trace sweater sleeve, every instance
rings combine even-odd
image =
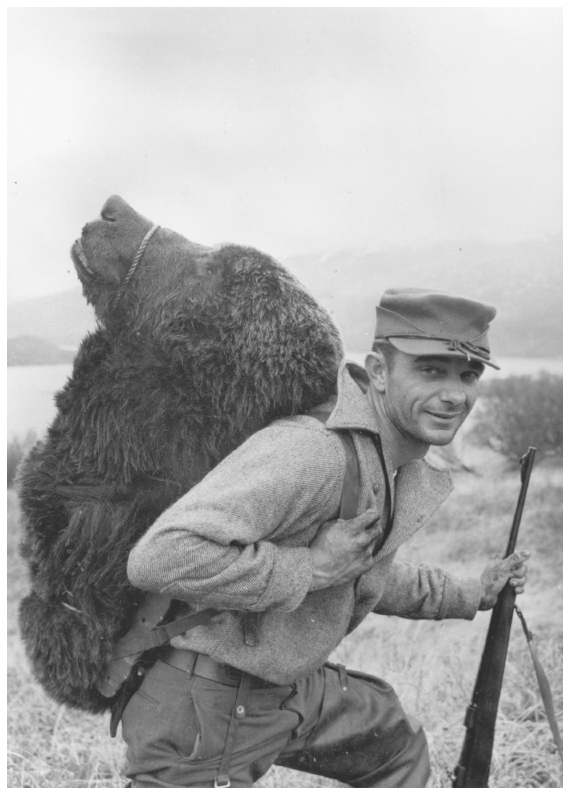
[[[386,568],[383,579],[381,596],[373,609],[375,613],[398,616],[413,619],[432,619],[437,620],[450,618],[471,619],[477,614],[480,600],[480,583],[478,578],[459,578],[438,567],[426,564],[417,566],[403,561],[393,561]]]
[[[132,550],[128,562],[128,577],[134,585],[144,590],[167,593],[174,597],[215,608],[260,611],[270,608],[293,612],[304,600],[312,581],[312,556],[307,546],[292,546],[291,534],[301,527],[316,526],[333,517],[337,511],[345,464],[333,439],[319,428],[291,424],[271,426],[254,435],[223,461],[198,484],[162,514]]]

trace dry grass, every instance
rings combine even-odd
[[[406,709],[421,719],[430,743],[433,771],[430,788],[451,787],[450,775],[459,758],[464,732],[462,720],[469,702],[489,618],[488,612],[469,622],[413,622],[371,615],[335,652],[335,660],[386,679],[395,687]],[[87,787],[102,788],[124,787],[122,775],[123,742],[109,739],[107,718],[95,717],[63,708],[50,701],[33,681],[17,634],[16,605],[26,590],[25,568],[17,555],[18,517],[14,495],[10,492],[8,525],[9,579],[9,788]],[[483,475],[456,475],[457,489],[427,527],[403,548],[401,556],[418,562],[428,560],[458,573],[476,573],[490,554],[504,551],[518,490],[517,473],[505,473],[497,463]],[[562,707],[562,575],[561,470],[538,467],[533,475],[519,544],[532,550],[531,569],[527,591],[518,601],[533,631],[539,635],[541,658],[552,687],[560,724]],[[529,656],[518,620],[515,616],[498,720],[490,786],[496,788],[562,788],[561,765],[545,718]],[[266,788],[306,788],[343,787],[339,783],[276,767],[255,785]]]

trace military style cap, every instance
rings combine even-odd
[[[376,310],[375,342],[386,338],[400,351],[413,355],[441,355],[465,358],[481,362],[496,369],[500,369],[491,356],[488,335],[489,322],[496,316],[496,310],[493,306],[439,291],[409,288],[405,289],[389,289],[382,296]]]

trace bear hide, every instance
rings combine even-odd
[[[118,197],[110,197],[97,220],[85,226],[71,253],[87,301],[93,305],[99,325],[84,339],[75,358],[72,374],[56,397],[57,413],[44,440],[37,444],[24,461],[19,474],[19,495],[23,520],[22,553],[28,564],[32,591],[21,603],[19,617],[22,636],[36,678],[55,701],[94,712],[102,712],[112,704],[97,691],[96,683],[110,660],[113,643],[127,631],[143,594],[128,583],[126,569],[129,550],[159,515],[250,435],[278,417],[306,412],[336,391],[336,373],[343,354],[339,334],[329,316],[283,267],[255,249],[232,245],[210,248],[191,243],[176,232],[154,226]]]

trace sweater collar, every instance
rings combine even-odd
[[[371,385],[365,369],[356,363],[344,359],[339,369],[337,379],[337,395],[331,397],[322,407],[331,413],[324,427],[330,430],[345,430],[360,431],[379,436],[380,438],[388,472],[394,471],[388,437],[378,422],[366,394]],[[400,468],[400,472],[411,466],[413,470],[419,466],[426,466],[437,472],[449,473],[446,468],[441,469],[428,463],[425,459],[415,459]]]
[[[366,394],[370,386],[368,376],[364,368],[352,362],[344,360],[339,369],[337,379],[337,397],[335,405],[325,426],[332,430],[346,429],[355,430],[360,430],[371,433],[379,433],[378,425],[373,411],[367,399]]]
[[[331,430],[350,430],[363,432],[379,436],[380,438],[388,472],[393,472],[393,467],[388,440],[383,430],[379,425],[373,410],[366,395],[370,385],[369,379],[365,369],[356,363],[344,360],[339,368],[337,380],[337,398],[325,427]]]

